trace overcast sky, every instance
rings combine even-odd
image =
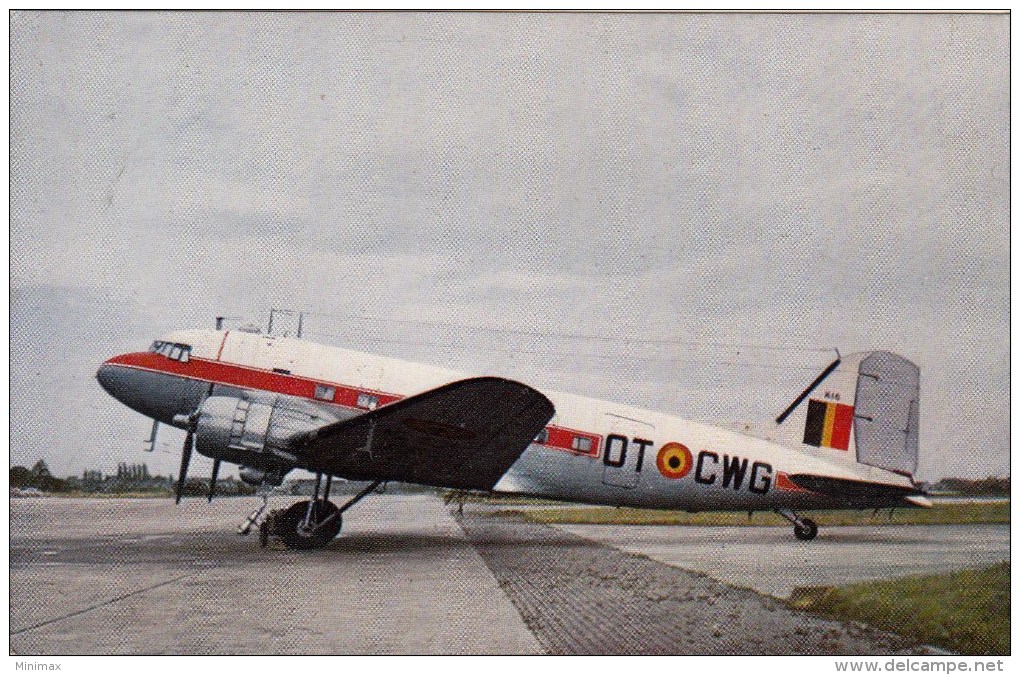
[[[180,437],[169,430],[156,454],[141,452],[149,424],[103,392],[93,378],[99,362],[179,327],[211,327],[218,314],[264,323],[271,306],[308,310],[307,332],[322,341],[474,372],[510,373],[534,385],[612,399],[703,421],[750,423],[774,417],[833,357],[832,350],[893,349],[918,363],[922,372],[921,477],[1005,475],[1009,470],[1008,16],[1002,15],[784,15],[16,13],[11,18],[11,463],[25,465],[43,456],[57,475],[144,461],[158,474],[177,471]]]

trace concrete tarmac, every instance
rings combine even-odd
[[[324,550],[298,552],[260,549],[256,533],[240,538],[233,530],[260,501],[254,498],[221,499],[211,505],[200,499],[185,500],[178,508],[170,499],[11,499],[11,650],[17,654],[516,654],[541,653],[541,648],[441,500],[434,496],[372,495],[346,514],[343,535]],[[276,508],[291,500],[272,501]]]
[[[843,585],[862,581],[947,572],[960,569],[987,566],[1010,558],[1009,524],[924,526],[822,527],[817,538],[809,542],[796,541],[789,527],[708,527],[581,525],[558,525],[559,529],[630,553],[641,554],[660,562],[687,570],[700,572],[730,585],[749,588],[779,598],[788,598],[796,586]]]
[[[260,499],[189,500],[176,507],[170,499],[11,499],[10,644],[12,653],[28,655],[126,654],[504,654],[559,653],[900,653],[913,648],[896,636],[799,613],[743,587],[783,598],[794,586],[835,583],[981,565],[1008,558],[1008,526],[824,528],[815,542],[794,541],[788,528],[541,526],[491,515],[494,507],[469,504],[460,523],[436,495],[371,495],[346,514],[342,536],[322,550],[296,552],[261,549],[256,534],[242,538],[233,531]],[[615,641],[605,638],[608,620],[618,629]],[[294,499],[276,498],[271,507],[282,508]]]

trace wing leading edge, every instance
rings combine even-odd
[[[306,468],[358,480],[393,480],[461,489],[491,489],[524,451],[556,412],[553,404],[540,392],[519,382],[495,377],[478,377],[454,382],[399,401],[349,420],[328,425],[306,434],[298,442]]]

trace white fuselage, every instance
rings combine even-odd
[[[654,508],[749,510],[839,506],[827,497],[798,488],[787,477],[797,473],[910,487],[909,477],[857,463],[846,451],[790,447],[662,413],[572,394],[542,390],[557,408],[545,431],[530,445],[494,488],[497,492],[528,494],[569,501]],[[164,363],[142,353],[123,355],[110,362],[181,381],[181,389],[160,385],[170,396],[191,386],[206,389],[263,391],[305,399],[349,417],[466,377],[455,371],[298,340],[236,331],[176,331],[163,340],[192,346],[188,360]],[[169,402],[163,408],[132,406],[153,417],[172,424],[173,414],[190,412],[193,401],[176,404]]]

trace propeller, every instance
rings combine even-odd
[[[213,462],[211,478],[208,497],[208,501],[211,503],[215,495],[217,479],[220,467],[221,461],[219,458],[215,458]]]
[[[194,446],[194,433],[190,430],[188,430],[182,450],[181,464],[180,469],[179,478],[176,491],[176,504],[180,504],[187,476],[187,472],[191,456]]]
[[[191,413],[187,415],[181,414],[175,415],[173,419],[174,423],[185,428],[187,432],[182,451],[180,471],[176,492],[176,505],[180,503],[186,483],[188,469],[192,453],[195,447],[195,436],[202,409],[202,404]],[[210,503],[215,495],[216,482],[221,460],[215,458],[212,470],[212,478],[208,498]],[[206,398],[212,394],[213,384],[210,383]]]

